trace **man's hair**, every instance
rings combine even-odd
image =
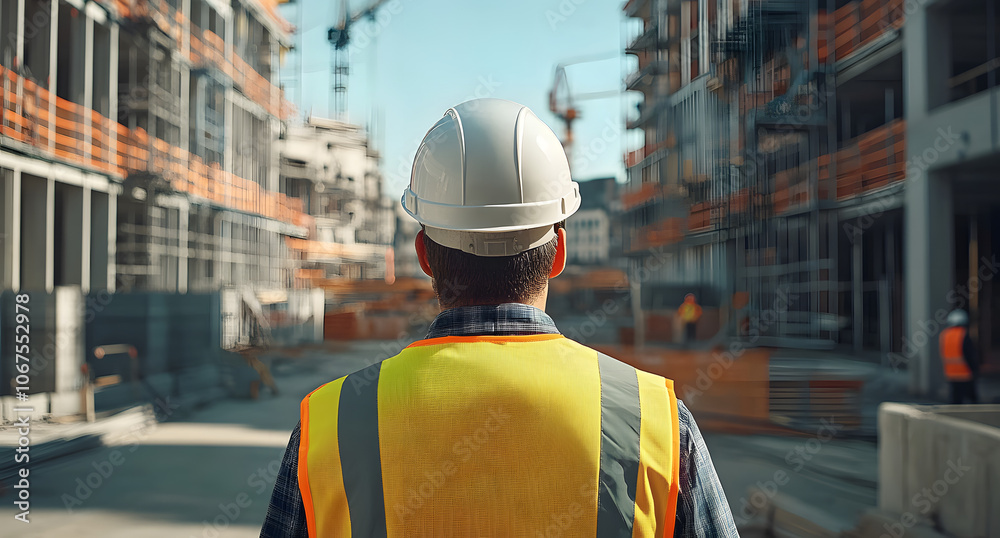
[[[535,298],[542,292],[551,272],[556,256],[558,237],[545,244],[512,256],[484,257],[440,245],[424,234],[423,239],[428,264],[433,275],[433,287],[443,308],[479,305],[490,305],[515,302],[525,303]],[[562,223],[554,225],[557,231]]]

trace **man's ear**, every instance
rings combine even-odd
[[[560,275],[566,267],[567,259],[566,231],[564,227],[557,230],[557,248],[554,262],[550,273],[549,278],[554,278]]]
[[[424,240],[424,231],[420,230],[417,234],[415,240],[415,248],[419,264],[424,273],[429,277],[434,278],[428,262]]]

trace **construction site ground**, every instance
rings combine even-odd
[[[281,393],[277,397],[262,389],[258,399],[222,399],[196,408],[177,410],[167,422],[156,423],[145,407],[101,418],[94,424],[37,423],[32,450],[40,456],[31,473],[31,525],[20,530],[22,536],[143,537],[192,536],[217,537],[256,536],[263,521],[274,478],[290,432],[298,419],[299,400],[317,386],[397,352],[407,341],[359,341],[270,351],[271,369]],[[875,438],[820,423],[811,431],[797,431],[778,425],[732,428],[733,421],[698,412],[697,408],[712,408],[714,399],[733,402],[724,387],[734,387],[720,377],[701,397],[709,400],[691,405],[703,432],[736,520],[746,537],[772,532],[787,536],[835,536],[855,526],[859,516],[876,505],[877,461]],[[680,379],[692,376],[670,365],[712,364],[713,352],[656,348],[637,354],[628,348],[616,350],[628,361],[639,357],[649,369],[668,368]],[[874,415],[878,392],[890,396],[902,375],[847,358],[826,357],[824,363],[866,373],[865,415]],[[741,356],[729,371],[753,372],[775,367],[755,352]],[[1,471],[2,481],[0,517],[14,516],[12,480]],[[0,446],[12,446],[17,440],[13,427],[0,430]],[[774,361],[793,365],[809,357],[781,356]],[[990,396],[1000,393],[990,384],[983,390]]]

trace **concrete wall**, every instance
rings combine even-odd
[[[220,346],[220,324],[221,314],[218,294],[174,294],[151,292],[112,294],[99,292],[87,296],[86,325],[87,362],[94,363],[93,349],[99,346],[115,344],[128,344],[136,347],[143,375],[151,375],[176,371],[199,364],[210,358]]]
[[[87,362],[95,377],[121,375],[121,383],[95,391],[95,407],[98,411],[126,406],[140,400],[152,400],[218,390],[222,383],[219,367],[221,309],[218,293],[180,294],[145,292],[110,294],[105,291],[88,294],[84,319],[86,323],[85,353]],[[132,359],[125,354],[111,354],[99,359],[94,354],[95,347],[124,344],[136,347],[137,357]],[[141,380],[133,384],[133,371]]]
[[[936,343],[937,330],[928,331],[939,315],[945,315],[955,306],[947,300],[954,278],[954,239],[952,187],[944,167],[993,150],[994,146],[987,119],[991,116],[988,101],[994,97],[985,93],[952,104],[937,106],[945,98],[950,53],[949,22],[939,13],[932,12],[943,2],[933,0],[916,3],[907,11],[903,43],[906,132],[908,160],[904,212],[904,250],[906,311],[905,336],[917,345],[908,365],[911,393],[935,396],[944,384]]]
[[[77,413],[80,409],[79,390],[81,382],[80,368],[83,358],[83,297],[76,287],[59,287],[53,293],[31,292],[27,303],[28,311],[30,368],[28,390],[35,416],[40,416],[50,413],[60,415]],[[19,294],[5,290],[0,296],[0,392],[3,419],[11,419],[10,409],[16,404],[13,398],[16,373],[14,336],[16,332],[15,298]]]
[[[922,406],[892,403],[883,403],[879,409],[879,509],[889,514],[898,515],[898,523],[905,528],[924,526],[937,527],[945,534],[959,538],[990,536],[1000,536],[1000,521],[995,514],[1000,502],[1000,450],[996,450],[1000,443],[1000,405],[956,406]]]

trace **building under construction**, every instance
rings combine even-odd
[[[279,142],[281,159],[280,168],[281,192],[301,201],[306,212],[314,218],[315,236],[308,240],[289,238],[289,244],[302,255],[297,275],[305,286],[322,286],[326,280],[394,279],[393,244],[396,218],[391,199],[382,193],[383,177],[379,168],[380,155],[372,146],[365,132],[358,126],[338,121],[313,117],[303,125],[289,126]]]
[[[312,289],[316,277],[391,278],[392,214],[381,194],[378,158],[359,129],[329,121],[288,129],[282,121],[293,113],[278,84],[279,59],[294,30],[276,11],[277,0],[4,0],[0,5],[0,85],[3,117],[0,126],[0,284],[0,303],[10,306],[11,291],[31,293],[33,393],[40,393],[39,414],[80,412],[79,388],[88,380],[105,384],[96,406],[114,407],[143,394],[205,393],[218,388],[217,349],[315,340],[323,335],[323,293]],[[13,346],[5,346],[0,367],[0,401],[6,418],[12,401]],[[308,173],[292,172],[302,151],[310,151]],[[95,349],[132,350],[126,356],[106,357]],[[13,335],[11,316],[0,318]]]
[[[3,124],[4,234],[3,285],[8,289],[50,291],[59,286],[80,286],[84,292],[97,289],[179,292],[209,290],[236,283],[282,288],[292,286],[294,275],[285,237],[306,237],[311,223],[300,202],[278,192],[278,164],[274,146],[287,105],[276,83],[279,48],[287,45],[291,28],[276,15],[273,0],[218,1],[204,0],[16,0],[2,3],[2,35],[15,37],[2,43]]]
[[[653,267],[641,284],[645,310],[675,310],[685,292],[695,291],[706,305],[718,307],[721,326],[761,345],[842,350],[911,371],[911,390],[932,394],[941,382],[935,347],[939,314],[960,306],[972,310],[975,334],[990,368],[1000,347],[1000,290],[987,278],[998,235],[997,194],[983,175],[996,151],[996,116],[992,107],[997,65],[995,5],[987,1],[905,3],[900,0],[631,0],[623,7],[629,24],[635,27],[625,52],[638,58],[637,69],[626,78],[626,88],[643,96],[627,127],[643,131],[643,146],[625,155],[629,184],[623,195],[626,252],[632,256],[634,269]],[[746,319],[731,319],[730,296],[746,291],[751,305]],[[980,144],[983,161],[975,161],[970,147]],[[975,106],[965,117],[952,112]]]

